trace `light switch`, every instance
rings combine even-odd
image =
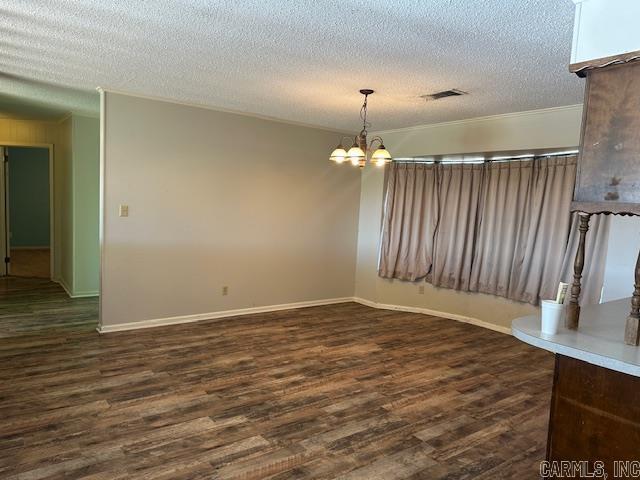
[[[128,217],[129,212],[129,208],[128,205],[121,204],[119,207],[119,216],[122,217]]]

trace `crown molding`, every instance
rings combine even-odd
[[[283,119],[254,113],[235,110],[173,99],[171,98],[147,95],[99,86],[95,88],[100,94],[109,93],[133,97],[143,99],[168,103],[190,107],[237,115],[299,127],[325,131],[342,135],[347,135],[352,136],[357,135],[357,131],[350,131],[338,129],[317,125]]]
[[[503,119],[534,116],[557,112],[578,110],[582,111],[583,105],[581,104],[572,105],[525,111],[521,112],[516,112],[464,119],[446,122],[419,125],[401,128],[372,132],[376,135],[381,135],[414,131],[460,125],[491,121]]]

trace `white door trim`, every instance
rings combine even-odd
[[[7,152],[5,147],[0,146],[0,248],[1,252],[0,265],[0,276],[3,277],[9,275],[8,264],[4,261],[8,251],[8,233],[6,228],[7,222],[6,218],[8,210],[6,202],[7,202],[6,182],[5,177],[7,168],[4,160]]]

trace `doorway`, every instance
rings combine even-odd
[[[50,149],[45,147],[17,146],[2,146],[0,150],[3,160],[0,176],[0,251],[3,255],[5,261],[0,263],[0,275],[16,277],[51,279],[52,274],[52,203],[51,180],[52,169]]]

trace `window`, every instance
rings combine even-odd
[[[576,175],[576,155],[563,155],[521,160],[488,162],[436,163],[399,162],[391,165],[387,181],[379,270],[379,276],[412,281],[424,278],[435,286],[460,290],[493,294],[536,305],[540,298],[554,298],[558,281],[565,278],[572,262],[564,261],[568,251],[571,225],[570,207]],[[589,231],[591,235],[603,235],[597,228]],[[604,222],[597,222],[602,230],[609,224]]]

